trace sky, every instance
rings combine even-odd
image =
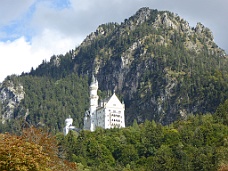
[[[189,22],[190,26],[195,27],[197,22],[201,22],[205,26],[209,28],[213,33],[215,41],[219,47],[223,49],[228,53],[228,24],[227,20],[228,14],[228,0],[19,0],[0,0],[0,83],[9,75],[15,74],[19,75],[23,72],[29,72],[33,66],[34,70],[44,60],[48,61],[52,55],[64,54],[70,50],[76,47],[92,32],[94,32],[99,25],[110,22],[116,22],[120,23],[136,13],[141,7],[149,7],[150,9],[167,10],[177,14],[182,18]]]

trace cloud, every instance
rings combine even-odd
[[[0,42],[0,56],[1,60],[0,67],[0,82],[8,75],[17,74],[17,75],[23,72],[29,72],[33,66],[35,68],[40,64],[41,64],[43,60],[49,60],[53,54],[65,54],[69,50],[75,47],[74,44],[76,43],[69,37],[67,37],[58,32],[59,31],[45,29],[42,33],[33,38],[31,42],[26,41],[25,37],[21,37],[13,41],[4,42]]]
[[[23,3],[22,1],[8,0],[1,0],[0,5],[0,9],[1,13],[0,18],[0,26],[5,25],[3,24],[8,24],[14,20],[18,19],[18,17],[20,17],[25,13],[26,13],[29,8],[33,3],[34,5],[35,0],[23,0]]]
[[[0,80],[4,80],[3,79],[6,75],[10,75],[16,73],[22,72],[23,70],[28,69],[26,63],[32,63],[31,58],[29,58],[30,54],[29,52],[31,47],[29,43],[26,42],[24,37],[22,37],[12,42],[8,41],[9,42],[0,42],[0,56],[1,60],[0,67]],[[9,69],[10,67],[10,71]]]
[[[32,39],[32,43],[31,50],[35,52],[37,51],[41,51],[46,50],[46,52],[49,52],[49,54],[54,55],[50,53],[55,52],[55,54],[65,54],[68,50],[76,48],[75,47],[75,41],[79,41],[76,39],[72,39],[72,37],[68,37],[60,32],[56,30],[44,29],[42,33]],[[51,57],[49,56],[48,56],[47,59]],[[46,54],[45,56],[47,56]]]

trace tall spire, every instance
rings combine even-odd
[[[95,77],[93,73],[91,82],[90,87],[90,113],[91,119],[90,130],[93,131],[94,131],[97,124],[96,111],[96,110],[98,106],[98,102],[99,96],[97,95],[98,87],[98,82]]]

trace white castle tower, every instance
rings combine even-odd
[[[75,130],[75,126],[72,126],[73,122],[73,119],[69,116],[65,121],[65,125],[66,125],[63,129],[64,136],[65,135],[67,135],[68,134],[70,130]]]
[[[100,104],[98,106],[98,101],[99,97],[97,94],[98,86],[98,82],[93,75],[92,80],[92,81],[90,85],[90,109],[85,112],[84,123],[84,129],[86,130],[95,131],[96,127],[100,127],[105,129],[114,128],[116,127],[121,128],[125,127],[125,117],[124,115],[125,107],[124,103],[121,103],[118,98],[115,94],[115,90],[111,97],[101,100]]]
[[[98,106],[98,102],[99,96],[97,94],[98,86],[98,82],[94,76],[92,77],[92,81],[90,85],[90,110],[89,108],[91,119],[91,123],[90,130],[93,131],[94,131],[97,124],[96,110]]]

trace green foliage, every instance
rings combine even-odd
[[[147,121],[139,126],[135,120],[132,127],[121,129],[112,129],[106,130],[102,129],[98,129],[94,132],[83,131],[77,136],[70,134],[60,141],[61,145],[72,155],[67,158],[73,162],[81,163],[86,169],[97,170],[151,170],[155,171],[166,170],[175,170],[180,171],[184,170],[188,171],[197,170],[213,171],[216,170],[220,167],[225,167],[224,163],[226,163],[228,152],[228,146],[227,139],[228,127],[222,123],[213,118],[214,117],[211,114],[192,116],[185,121],[179,121],[167,126],[163,126],[154,122]]]
[[[216,111],[214,118],[219,122],[221,122],[226,125],[228,125],[228,100],[227,100],[222,104],[220,104]]]
[[[17,116],[22,116],[26,118],[26,122],[30,125],[45,127],[49,129],[54,133],[62,131],[65,125],[64,120],[70,115],[74,120],[74,125],[79,128],[81,128],[83,123],[83,119],[84,113],[88,106],[89,101],[88,98],[88,81],[86,77],[80,77],[76,74],[72,74],[60,79],[55,79],[44,76],[41,77],[28,75],[16,78],[20,82],[22,83],[25,92],[25,96],[18,108],[14,111],[14,117],[17,118]],[[13,120],[7,123],[8,127],[5,125],[2,126],[2,131],[19,132],[23,126],[23,118],[19,119]]]

